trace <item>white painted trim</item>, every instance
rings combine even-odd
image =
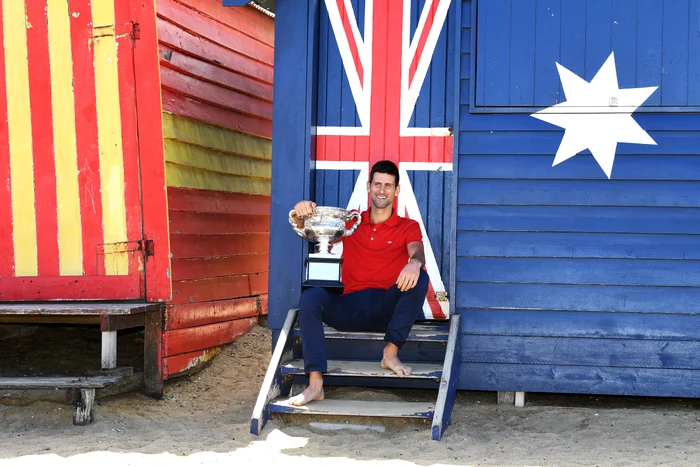
[[[451,0],[437,0],[439,3],[432,26],[430,30],[422,53],[419,58],[417,69],[412,82],[407,91],[407,95],[402,97],[401,118],[400,127],[407,127],[414,109],[416,102],[425,79],[426,74],[433,57],[437,41],[442,30],[447,16]],[[424,6],[421,18],[425,23],[423,16],[427,16],[428,8],[432,1],[428,0]],[[416,45],[419,38],[417,30],[414,37]],[[403,73],[408,74],[410,68],[406,68]]]
[[[428,128],[402,127],[400,131],[400,136],[414,136],[437,137],[446,137],[453,136],[453,131],[449,128],[440,127]]]
[[[313,127],[312,132],[315,131],[315,135],[347,136],[366,136],[370,133],[367,127],[354,127],[332,126],[316,126],[318,127]]]
[[[433,162],[400,162],[400,168],[404,170],[419,171],[453,171],[453,163]]]
[[[354,62],[351,51],[348,38],[345,34],[340,13],[336,2],[332,0],[325,0],[329,18],[349,83],[356,105],[359,118],[361,123],[365,127],[369,125],[369,106],[363,96],[366,89],[372,89],[367,87],[363,88],[360,82],[358,70]],[[358,31],[356,39],[359,39],[359,31],[356,18],[349,1],[343,2],[346,6],[350,5],[350,9],[348,13],[351,30]],[[365,47],[362,41],[356,42],[360,59],[365,70],[364,57],[362,52]]]
[[[315,168],[319,170],[363,170],[367,171],[368,162],[354,161],[314,161]]]

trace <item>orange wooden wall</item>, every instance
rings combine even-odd
[[[157,0],[158,27],[162,89],[164,146],[168,192],[173,291],[173,298],[167,307],[164,340],[164,372],[166,376],[178,374],[212,357],[221,347],[249,331],[257,322],[259,314],[267,313],[267,293],[271,164],[272,96],[274,19],[251,7],[227,8],[218,0]]]

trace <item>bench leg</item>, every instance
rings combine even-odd
[[[102,342],[101,365],[101,369],[112,369],[117,367],[117,331],[103,331],[101,340]]]
[[[80,389],[80,398],[75,405],[73,420],[73,425],[83,426],[87,425],[93,421],[93,405],[95,398],[95,388],[89,388],[87,389]]]
[[[158,309],[147,313],[145,317],[144,348],[144,383],[146,395],[155,399],[161,399],[163,395],[162,343],[162,325],[163,317],[162,310]]]

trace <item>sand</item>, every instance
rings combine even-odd
[[[604,466],[661,465],[683,466],[700,465],[700,401],[687,399],[660,399],[528,394],[525,408],[497,405],[495,392],[459,392],[452,423],[440,442],[430,441],[430,426],[394,426],[384,433],[368,430],[323,430],[303,422],[291,424],[279,419],[269,421],[260,437],[249,434],[249,420],[270,353],[271,334],[267,329],[256,327],[215,359],[210,366],[197,374],[167,382],[164,400],[154,401],[136,392],[102,399],[95,410],[95,421],[87,427],[76,427],[71,424],[71,407],[55,400],[19,399],[5,396],[0,390],[0,466],[31,465],[132,465],[165,466],[220,465],[237,466],[251,465],[320,466],[412,466],[416,465],[531,466],[596,465]]]

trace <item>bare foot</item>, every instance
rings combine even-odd
[[[403,364],[399,359],[397,355],[388,354],[385,352],[382,360],[380,364],[383,369],[389,369],[393,371],[401,378],[411,375],[412,368]]]
[[[312,401],[316,400],[320,401],[324,399],[324,395],[323,386],[313,385],[309,385],[302,393],[288,399],[288,404],[294,406],[302,406],[307,404]]]

